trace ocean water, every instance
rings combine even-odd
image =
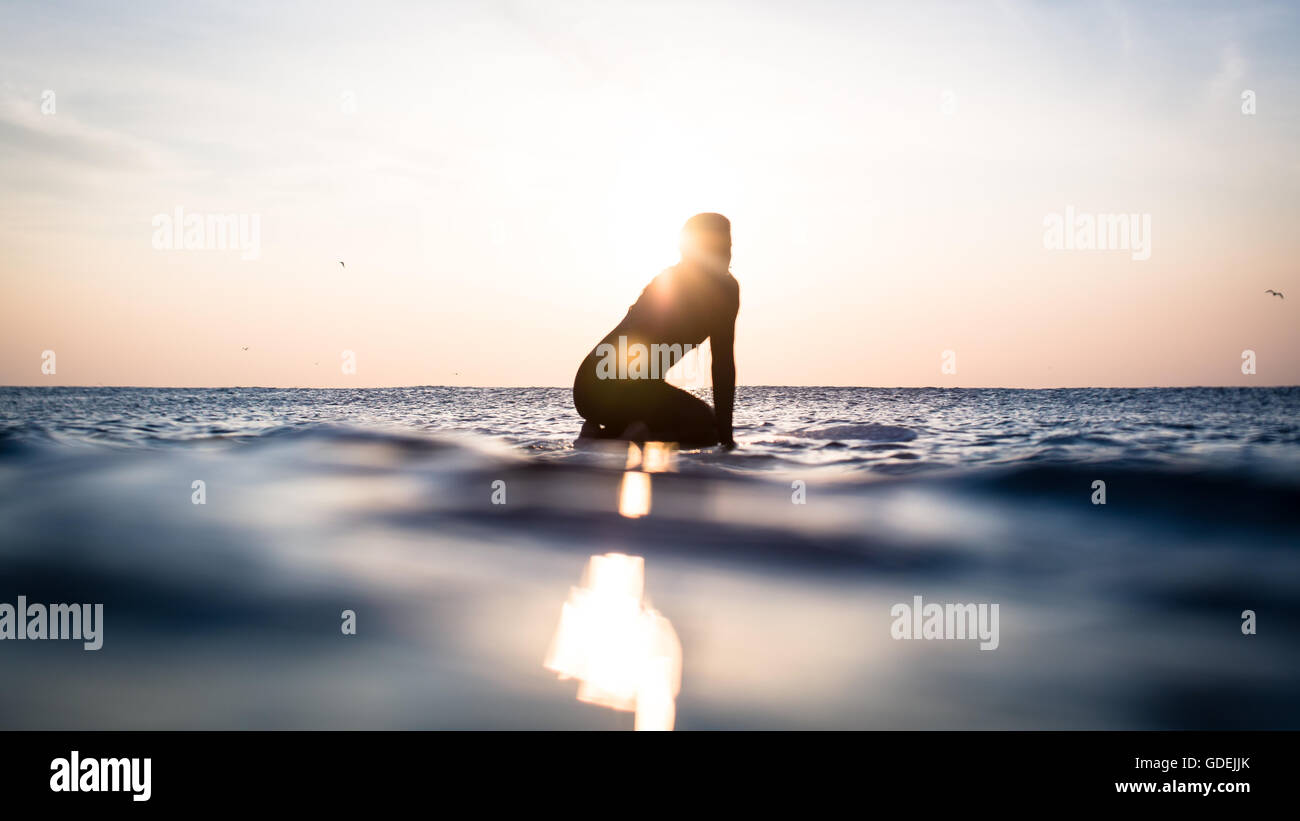
[[[103,648],[88,652],[76,641],[0,641],[0,728],[631,728],[643,710],[591,695],[599,683],[661,706],[665,693],[635,684],[647,665],[628,656],[653,622],[675,728],[1083,729],[1300,727],[1300,389],[990,390],[740,387],[737,398],[735,451],[631,449],[624,443],[574,444],[579,422],[566,389],[428,388],[369,390],[0,388],[0,602],[103,603]],[[982,649],[980,639],[899,639],[896,606],[922,603],[997,605],[996,648]],[[645,594],[632,617],[602,618],[594,578],[605,553],[639,557]],[[595,614],[595,620],[559,644],[561,617]],[[556,647],[580,648],[581,661],[556,665]],[[355,614],[355,634],[343,633],[344,610]],[[1254,611],[1254,634],[1242,634],[1245,610]]]

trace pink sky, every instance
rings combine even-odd
[[[1185,9],[1096,13],[1006,2],[998,13],[962,4],[867,10],[839,4],[628,6],[556,2],[547,11],[502,13],[468,3],[352,18],[344,8],[302,6],[303,15],[213,6],[211,26],[181,30],[145,12],[105,39],[93,19],[46,43],[33,10],[15,18],[0,85],[0,384],[205,386],[570,385],[577,364],[674,254],[677,226],[694,212],[717,209],[732,218],[742,305],[737,327],[738,382],[748,384],[1019,386],[1300,385],[1299,122],[1283,101],[1296,98],[1295,11],[1248,5],[1228,16]],[[1138,213],[1151,219],[1149,259],[1121,250],[1052,250],[1044,246],[1044,221],[1071,207],[1076,214]],[[158,250],[154,215],[187,213],[256,215],[260,229],[256,260],[229,249]],[[1244,350],[1255,351],[1256,374],[1241,373]],[[43,351],[55,351],[55,374],[42,373]],[[955,353],[956,374],[941,371],[944,351]],[[1244,91],[1256,98],[1255,114],[1242,113]],[[355,354],[356,373],[343,372],[344,351]]]

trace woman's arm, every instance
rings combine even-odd
[[[736,286],[715,330],[711,335],[712,379],[715,417],[719,441],[723,446],[734,447],[732,426],[736,371],[734,357],[734,330],[738,307],[738,286]]]

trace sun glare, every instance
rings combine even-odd
[[[735,187],[729,179],[729,169],[709,159],[709,153],[669,133],[661,132],[650,138],[640,137],[620,157],[617,171],[610,183],[608,216],[615,272],[620,281],[642,288],[656,273],[679,260],[679,232],[686,219],[697,213],[708,211],[727,212],[737,196]]]
[[[638,556],[613,553],[591,556],[581,586],[572,588],[568,601],[564,603],[552,645],[543,664],[562,678],[579,680],[578,700],[616,710],[635,712],[635,730],[672,730],[675,723],[675,699],[681,688],[682,651],[678,637],[669,620],[652,608],[644,597],[644,559]]]

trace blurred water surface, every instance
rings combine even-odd
[[[0,728],[632,728],[632,714],[576,700],[579,684],[543,667],[562,612],[593,555],[642,556],[646,607],[669,622],[682,651],[676,728],[1300,728],[1300,389],[982,390],[741,387],[736,406],[737,451],[631,452],[621,443],[574,447],[578,422],[565,389],[427,388],[369,390],[0,388],[0,601],[104,603],[104,648],[86,653],[76,641],[0,641]],[[981,652],[976,641],[894,641],[890,608],[920,595],[928,602],[999,603],[999,649]],[[1241,612],[1255,610],[1259,633],[1242,636]],[[356,612],[357,635],[341,633],[342,610]],[[1094,505],[1095,481],[1105,482],[1106,505]],[[192,504],[195,480],[203,482],[205,505]]]

